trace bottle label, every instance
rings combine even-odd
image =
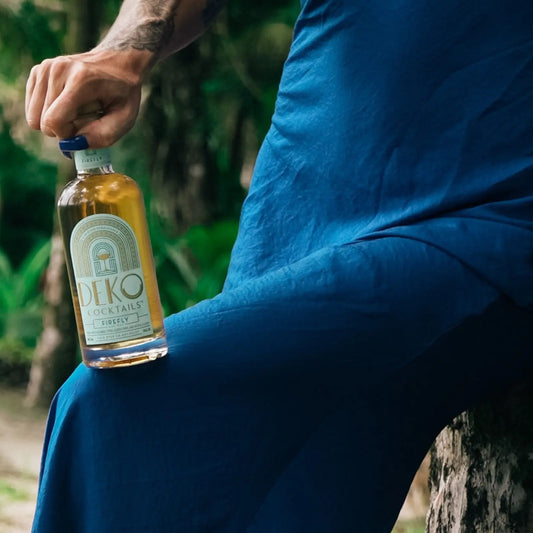
[[[109,214],[96,214],[86,217],[77,223],[71,235],[70,246],[77,296],[87,345],[107,344],[140,338],[152,334],[153,330],[138,245],[134,232],[127,222],[117,216]]]
[[[110,150],[106,148],[102,149],[90,149],[74,151],[74,158],[76,169],[80,171],[104,167],[111,164],[111,157]]]

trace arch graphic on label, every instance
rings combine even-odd
[[[76,277],[86,277],[107,275],[113,273],[141,268],[138,247],[134,232],[126,222],[115,215],[105,214],[96,214],[81,220],[75,227],[71,235],[70,244],[74,272]]]

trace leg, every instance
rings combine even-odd
[[[440,365],[432,363],[431,350],[453,331],[459,336],[450,346],[461,360],[475,356],[467,347],[468,321],[485,315],[499,299],[499,294],[452,258],[419,242],[390,238],[325,249],[301,261],[243,285],[166,320],[171,349],[168,357],[158,362],[129,369],[96,371],[79,367],[54,400],[47,432],[35,531],[139,532],[268,531],[296,532],[329,531],[386,532],[397,511],[413,470],[438,427],[444,425],[451,414],[445,399],[447,387],[436,373],[440,388],[427,409],[431,428],[412,435],[411,447],[398,453],[390,443],[395,431],[412,426],[415,382]],[[353,501],[368,509],[373,498],[373,519],[353,513]],[[509,354],[498,354],[494,366],[509,365]],[[496,378],[481,371],[477,377],[484,384]],[[523,354],[516,352],[517,369]],[[393,466],[405,458],[406,467]]]
[[[533,343],[533,312],[517,308],[508,300],[500,299],[488,307],[482,314],[470,317],[446,333],[410,363],[377,387],[363,395],[354,394],[331,416],[321,424],[273,486],[258,512],[248,533],[273,533],[284,531],[390,533],[417,467],[437,434],[453,417],[474,403],[511,385],[523,369],[531,367],[531,347]],[[313,509],[311,521],[307,509]],[[331,487],[343,487],[336,491]]]

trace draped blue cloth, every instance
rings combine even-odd
[[[533,303],[533,7],[531,0],[357,2],[348,0],[305,0],[296,25],[292,46],[283,73],[272,124],[259,154],[222,294],[165,319],[170,348],[169,357],[140,367],[103,371],[78,367],[52,402],[45,440],[34,532],[336,532],[389,533],[418,464],[439,430],[460,410],[509,384],[531,367]]]

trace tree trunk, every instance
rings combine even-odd
[[[426,533],[533,533],[533,383],[527,383],[516,387],[509,393],[460,415],[438,436],[433,447],[430,474],[431,505],[427,518]]]
[[[43,331],[36,348],[30,372],[30,378],[26,393],[26,403],[31,406],[36,405],[48,406],[54,394],[72,371],[76,364],[77,335],[61,236],[56,221],[52,242],[51,257],[45,280],[45,308],[43,322]],[[68,5],[69,32],[65,41],[66,53],[72,53],[87,50],[96,44],[102,6],[100,1],[90,0],[72,0]],[[72,176],[72,164],[59,166],[58,184],[60,189]]]
[[[43,325],[43,332],[38,342],[32,363],[29,382],[26,393],[26,403],[32,406],[37,405],[48,406],[52,397],[60,386],[72,371],[76,363],[76,353],[77,345],[76,328],[66,270],[62,239],[57,233],[52,237],[51,259],[46,273],[45,288],[45,299],[47,303],[44,314]]]

